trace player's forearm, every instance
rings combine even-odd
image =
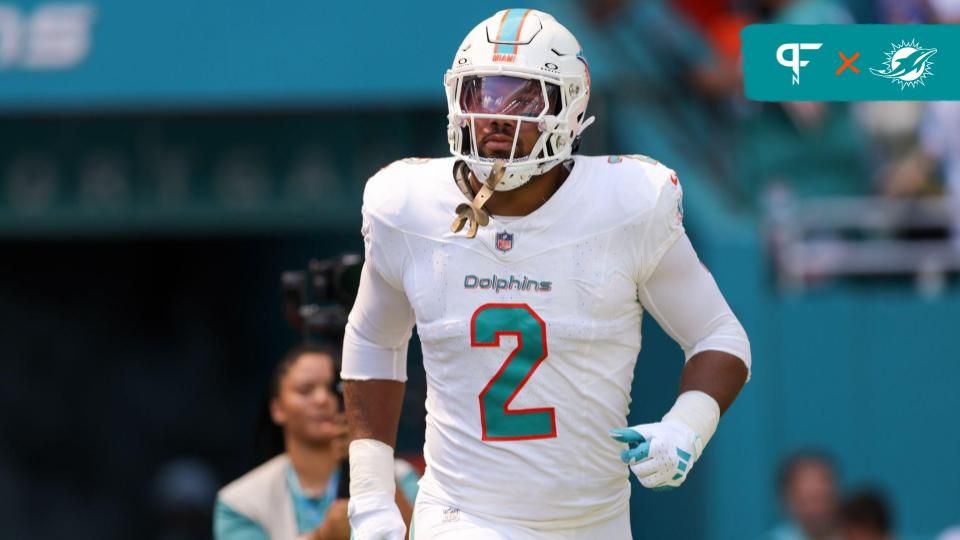
[[[374,439],[395,448],[398,426],[406,383],[392,380],[375,380],[346,380],[343,384],[345,411],[352,439]]]
[[[356,535],[371,538],[402,538],[406,530],[404,518],[395,502],[397,491],[395,471],[394,450],[405,385],[402,381],[377,379],[349,380],[344,381],[344,399],[347,419],[353,438],[349,448],[350,472],[350,498],[348,512],[351,525],[355,530],[367,531]]]
[[[701,391],[713,398],[719,406],[721,414],[732,404],[747,380],[748,370],[743,360],[729,353],[712,350],[706,350],[696,354],[688,360],[682,372],[680,386],[680,394],[690,391]]]
[[[414,321],[411,307],[402,291],[393,287],[369,264],[364,264],[358,293],[345,330],[341,375],[344,381],[344,401],[347,419],[353,440],[372,439],[380,441],[391,447],[395,446],[398,424],[405,389],[407,347]]]

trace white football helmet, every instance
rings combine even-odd
[[[506,160],[505,175],[495,189],[500,192],[517,188],[569,158],[579,143],[580,134],[595,118],[584,119],[590,91],[590,79],[588,67],[576,38],[549,14],[531,9],[501,10],[474,28],[465,38],[444,78],[448,107],[448,138],[453,156],[464,161],[482,183],[489,176],[495,157],[481,157],[477,137],[482,138],[479,145],[499,146],[496,157]],[[518,141],[522,126],[529,130],[534,125],[541,135],[528,152],[518,156]],[[489,127],[496,123],[502,126],[495,135],[478,135],[477,120]],[[487,136],[497,140],[488,142]]]

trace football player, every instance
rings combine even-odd
[[[350,523],[358,540],[402,539],[406,531],[394,501],[393,453],[406,376],[407,343],[416,324],[427,380],[425,464],[410,535],[412,539],[630,538],[628,466],[646,489],[668,489],[681,486],[713,435],[723,411],[730,405],[749,376],[750,352],[748,338],[683,232],[680,183],[674,171],[646,156],[574,156],[582,132],[594,119],[584,117],[591,89],[588,67],[576,38],[547,13],[514,9],[499,12],[473,29],[458,49],[445,79],[452,158],[400,160],[371,177],[364,192],[363,223],[366,257],[358,296],[345,334],[342,371],[347,415],[352,429]],[[678,400],[660,421],[625,428],[643,311],[649,312],[686,353]]]

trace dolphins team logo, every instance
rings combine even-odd
[[[934,48],[924,49],[915,39],[909,42],[903,41],[898,45],[891,43],[892,51],[885,53],[886,57],[883,69],[870,68],[871,74],[889,79],[894,83],[899,83],[901,90],[907,87],[913,87],[925,84],[924,79],[932,74],[933,63],[930,59],[938,50]]]

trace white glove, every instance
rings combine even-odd
[[[670,411],[658,422],[611,430],[609,435],[619,442],[626,443],[631,447],[621,453],[621,460],[628,465],[644,487],[659,491],[673,489],[682,484],[716,430],[720,416],[720,408],[715,399],[701,391],[688,391],[681,394]]]
[[[393,498],[381,493],[369,493],[349,498],[348,515],[352,532],[352,538],[358,540],[404,540],[406,533],[406,528],[401,514]]]
[[[630,448],[622,452],[621,460],[628,465],[643,486],[657,491],[668,490],[680,486],[686,478],[702,451],[703,445],[698,435],[680,421],[666,420],[661,422],[639,425],[627,428],[610,430],[610,434],[615,440],[629,444]]]

